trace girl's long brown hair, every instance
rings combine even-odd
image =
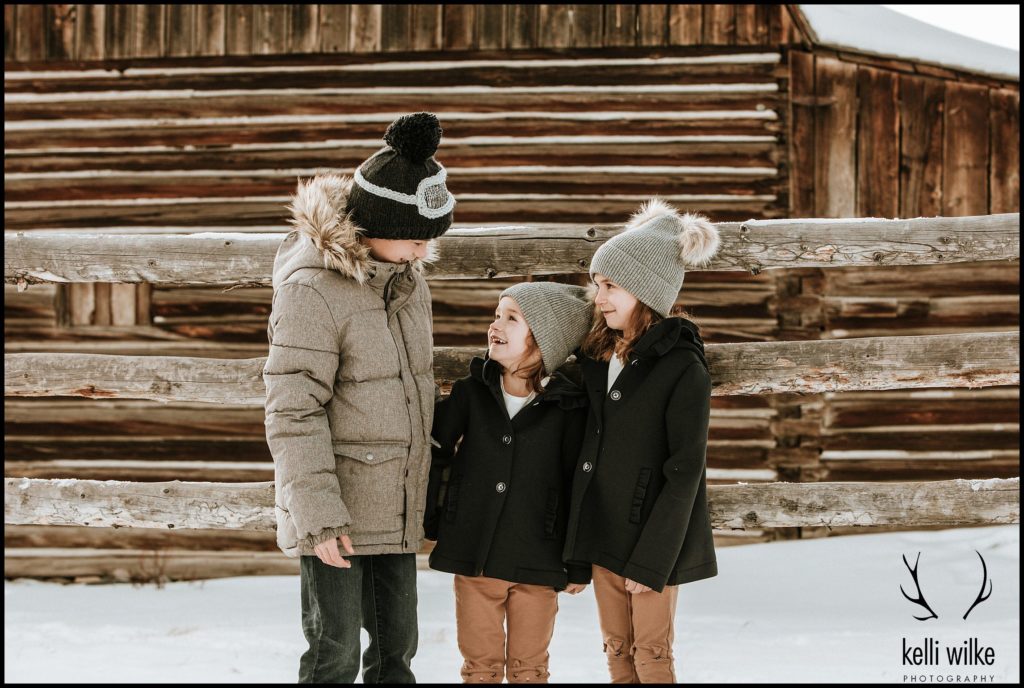
[[[582,344],[582,353],[593,359],[608,362],[614,352],[623,362],[628,360],[637,343],[649,329],[665,318],[644,303],[638,300],[630,317],[629,329],[633,334],[628,338],[624,337],[622,332],[610,328],[596,303],[593,321],[593,326]],[[670,313],[670,317],[683,317],[692,320],[691,316],[680,306],[675,306]]]

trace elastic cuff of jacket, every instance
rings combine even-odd
[[[668,574],[653,570],[629,561],[624,568],[622,576],[647,586],[656,592],[662,592],[668,580]]]
[[[325,528],[313,535],[307,536],[304,540],[305,544],[310,548],[312,548],[319,544],[328,540],[336,538],[342,535],[348,535],[352,526],[348,524],[343,526],[337,527]]]

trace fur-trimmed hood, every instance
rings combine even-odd
[[[314,267],[331,269],[364,285],[373,275],[377,262],[370,254],[368,247],[358,240],[363,230],[352,221],[346,210],[348,198],[353,182],[353,177],[334,173],[319,173],[306,182],[300,181],[288,209],[292,215],[289,221],[303,239],[283,246],[276,256],[273,272],[273,284],[275,288],[297,270]],[[426,258],[412,261],[412,269],[422,273],[426,264],[437,260],[437,240],[429,240]]]

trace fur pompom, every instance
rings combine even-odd
[[[678,217],[678,212],[664,201],[656,197],[650,199],[643,204],[637,212],[633,214],[625,227],[625,231],[634,229],[657,217],[665,215],[670,215]]]
[[[678,241],[680,261],[687,266],[697,266],[705,264],[714,256],[720,246],[720,237],[717,229],[704,215],[688,212],[681,214],[673,207],[661,199],[655,198],[648,199],[630,219],[626,226],[625,231],[636,229],[659,217],[672,217],[679,228]]]
[[[679,254],[680,259],[686,266],[697,266],[706,264],[716,253],[720,244],[720,237],[717,229],[704,215],[689,213],[684,213],[681,218],[682,228],[678,236]]]

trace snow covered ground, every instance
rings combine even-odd
[[[677,613],[675,651],[679,682],[907,682],[950,683],[966,677],[974,681],[1019,683],[1019,525],[986,528],[875,534],[719,548],[719,576],[681,587]],[[128,585],[68,586],[30,581],[5,582],[5,682],[296,682],[298,658],[305,648],[299,622],[299,578],[295,577],[249,577],[142,587]],[[591,589],[578,596],[562,596],[551,651],[552,682],[608,682],[594,600]],[[420,648],[412,666],[420,682],[453,682],[459,680],[451,576],[428,570],[419,572]],[[992,666],[949,666],[945,651],[972,639],[995,652]],[[899,585],[915,596],[914,584],[901,558],[905,553],[912,565],[919,551],[919,582],[938,619],[916,621],[921,609],[903,598]],[[904,666],[904,645],[922,647],[927,637],[938,640],[941,660],[938,666]],[[991,598],[976,607],[966,621],[961,618],[980,590],[983,572],[975,548],[984,556],[993,588]]]

